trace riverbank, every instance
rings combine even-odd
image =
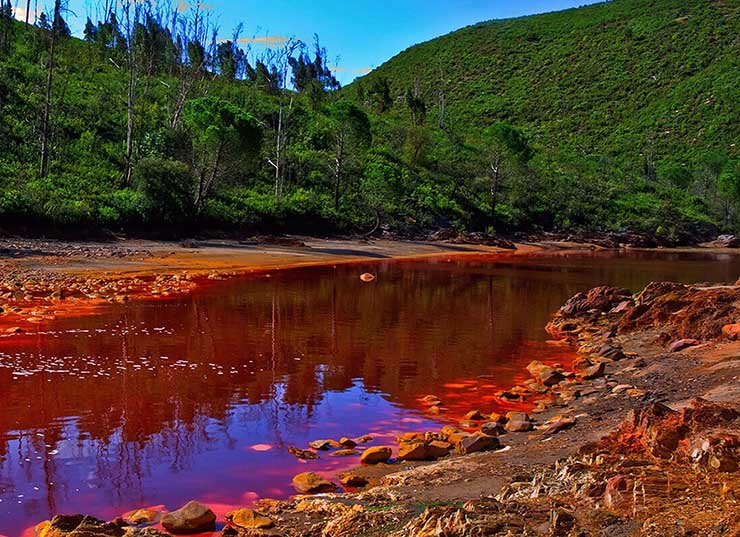
[[[601,250],[614,243],[587,237],[539,237],[537,241],[513,244],[504,241],[498,246],[460,242],[457,238],[442,237],[433,241],[357,240],[322,239],[303,237],[266,237],[246,241],[224,240],[190,240],[178,243],[158,241],[126,240],[107,242],[85,242],[0,238],[0,332],[12,333],[61,316],[91,315],[107,304],[132,300],[156,299],[189,293],[201,286],[234,276],[313,266],[380,262],[393,259],[444,258],[471,256],[506,255]],[[710,248],[702,247],[671,249],[676,252],[734,252],[716,245]]]
[[[730,529],[735,483],[731,472],[732,442],[717,452],[691,460],[694,446],[703,447],[706,429],[691,416],[706,414],[732,417],[724,422],[711,421],[709,430],[732,434],[735,414],[715,407],[701,407],[689,415],[675,415],[654,403],[667,404],[677,409],[688,408],[692,398],[699,396],[735,405],[738,401],[732,382],[739,372],[732,358],[740,349],[721,330],[736,318],[737,287],[689,287],[653,288],[633,299],[629,293],[604,290],[571,301],[550,326],[554,345],[574,344],[581,358],[574,368],[550,371],[535,364],[531,369],[533,381],[510,390],[499,397],[529,397],[543,400],[521,431],[506,431],[505,419],[471,415],[460,431],[432,431],[428,437],[409,436],[404,443],[389,445],[395,458],[404,445],[445,441],[452,446],[486,424],[485,431],[498,433],[499,450],[451,455],[433,463],[414,461],[364,466],[353,473],[369,482],[366,492],[312,496],[289,501],[263,501],[255,505],[275,527],[240,531],[244,535],[274,534],[295,535],[431,535],[440,528],[450,535],[519,532],[567,534],[574,527],[598,536],[599,528],[611,527],[609,535],[673,535],[677,522],[679,534],[709,535],[723,524]],[[599,443],[602,437],[616,430],[630,411],[640,411],[621,433],[608,442]],[[667,352],[669,346],[682,339],[697,339],[679,352]],[[124,534],[121,526],[95,529],[101,535]],[[692,320],[686,323],[673,324],[676,318]],[[441,400],[436,406],[444,411],[445,401]],[[219,526],[223,524],[223,513],[218,513]],[[486,415],[486,408],[471,409]],[[325,476],[338,483],[340,476]]]
[[[0,239],[0,332],[14,333],[61,316],[93,315],[99,308],[111,303],[164,298],[189,293],[199,287],[234,276],[313,266],[376,262],[393,259],[498,254],[509,252],[523,253],[539,250],[537,246],[521,245],[515,250],[483,245],[466,245],[441,242],[400,242],[396,241],[328,240],[303,237],[265,237],[248,241],[213,240],[205,241],[190,240],[180,243],[131,240],[112,242],[72,242],[23,239]]]

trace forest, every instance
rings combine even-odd
[[[409,49],[347,87],[340,87],[317,35],[310,43],[292,38],[259,50],[250,49],[243,27],[220,29],[206,6],[197,0],[180,6],[150,1],[110,2],[88,15],[83,35],[73,36],[66,20],[70,15],[63,0],[35,21],[16,20],[10,0],[0,10],[0,228],[32,231],[109,230],[145,235],[182,236],[197,233],[244,233],[371,234],[385,230],[412,237],[438,229],[491,233],[523,231],[636,231],[675,241],[740,230],[740,152],[736,145],[740,128],[740,4],[736,1],[620,0],[562,12],[479,24]]]

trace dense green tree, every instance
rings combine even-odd
[[[185,123],[192,135],[194,160],[193,171],[197,181],[195,192],[195,209],[200,212],[216,185],[229,172],[233,174],[240,168],[245,168],[256,159],[263,135],[261,126],[254,116],[232,104],[216,97],[204,97],[187,102],[184,113]]]
[[[339,210],[340,199],[346,186],[346,181],[348,173],[353,167],[358,166],[364,152],[370,145],[372,138],[370,122],[364,111],[353,104],[341,101],[332,106],[329,112],[330,121],[334,140],[333,169],[334,195],[334,207],[335,211]]]

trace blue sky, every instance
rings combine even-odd
[[[219,22],[222,37],[229,37],[237,22],[244,22],[244,37],[261,36],[295,37],[310,43],[315,32],[319,35],[322,43],[328,49],[331,65],[337,64],[341,69],[337,76],[344,83],[349,83],[365,69],[376,67],[411,45],[442,35],[459,28],[485,20],[504,18],[564,9],[594,2],[587,0],[203,0],[213,7],[214,18]],[[96,6],[101,0],[69,0],[71,10],[83,21],[69,20],[73,30],[79,30],[84,22],[88,6]],[[38,0],[40,6],[51,4],[51,0]],[[24,7],[26,0],[12,0],[14,4],[19,1]]]

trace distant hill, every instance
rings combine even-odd
[[[366,88],[379,78],[388,78],[394,99],[401,100],[406,89],[418,86],[429,106],[428,123],[434,123],[439,110],[436,104],[441,89],[445,97],[447,122],[451,128],[465,131],[503,120],[523,129],[538,147],[566,147],[583,154],[596,154],[641,167],[647,157],[659,163],[674,162],[693,166],[708,150],[734,156],[740,154],[740,39],[740,1],[734,0],[616,0],[580,8],[521,18],[480,23],[405,50],[358,82]]]

